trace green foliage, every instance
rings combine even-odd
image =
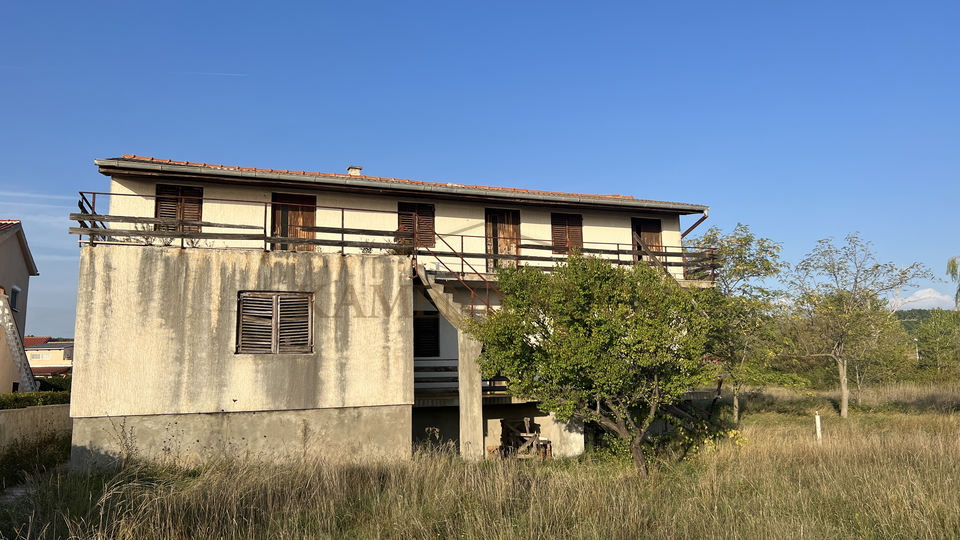
[[[68,376],[66,377],[38,378],[39,388],[40,391],[71,391],[71,386],[72,378]]]
[[[919,325],[916,332],[919,356],[917,360],[918,365],[923,368],[934,368],[939,375],[948,375],[952,378],[957,376],[957,372],[960,368],[960,311],[932,310],[929,318]]]
[[[5,409],[14,409],[32,406],[64,404],[70,403],[70,391],[41,391],[43,392],[17,393],[0,394],[0,410]]]
[[[779,258],[781,245],[769,239],[756,237],[746,225],[738,224],[731,233],[725,234],[717,227],[710,228],[702,237],[692,240],[694,244],[712,247],[719,256],[721,265],[716,274],[716,290],[721,296],[714,299],[711,312],[717,322],[716,331],[711,340],[711,353],[720,358],[730,376],[735,395],[746,385],[756,386],[767,385],[800,386],[806,384],[803,378],[783,370],[777,363],[780,352],[786,346],[777,326],[777,317],[781,315],[780,293],[767,287],[765,282],[779,276],[787,267]],[[734,422],[739,421],[738,408],[734,414]]]
[[[614,266],[602,259],[573,255],[549,274],[532,267],[502,268],[497,275],[504,298],[502,308],[466,328],[484,347],[478,363],[485,376],[506,375],[512,395],[540,402],[541,409],[554,412],[563,420],[574,418],[595,422],[633,444],[634,459],[642,470],[639,441],[646,432],[660,404],[676,402],[689,388],[708,381],[716,371],[702,360],[714,321],[696,302],[711,292],[699,290],[685,290],[661,271],[640,263],[630,267]],[[637,409],[648,411],[638,418]]]
[[[796,268],[790,280],[793,298],[792,313],[784,322],[794,355],[799,357],[829,359],[836,363],[841,391],[841,416],[847,418],[849,405],[848,374],[850,366],[859,388],[868,380],[868,374],[877,374],[881,379],[896,371],[906,358],[905,334],[899,324],[890,324],[894,318],[889,308],[898,308],[900,292],[918,280],[933,276],[920,262],[902,268],[892,263],[879,263],[872,251],[871,243],[861,239],[857,233],[850,233],[841,246],[835,246],[832,239],[824,239]],[[892,294],[893,300],[884,299]]]
[[[915,337],[917,328],[928,318],[929,318],[933,310],[927,309],[911,309],[905,310],[901,309],[894,312],[894,316],[898,319],[903,327],[911,336]]]

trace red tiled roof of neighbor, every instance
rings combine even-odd
[[[31,370],[35,376],[49,376],[69,374],[72,372],[72,366],[40,366],[36,367],[31,367]]]
[[[380,181],[415,184],[419,185],[452,186],[485,190],[560,196],[567,195],[583,197],[591,197],[607,199],[618,199],[637,200],[632,196],[587,194],[556,192],[489,186],[453,184],[371,176],[299,171],[254,168],[171,160],[128,154],[130,155],[122,155],[122,159],[165,164],[189,166],[228,170],[258,172],[286,174],[294,174],[308,176],[349,177]]]
[[[53,336],[28,336],[23,338],[23,347],[30,347],[44,344],[48,342]]]
[[[0,231],[3,231],[12,228],[22,222],[19,220],[0,220]]]

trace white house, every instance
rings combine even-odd
[[[503,443],[518,422],[551,444],[554,455],[573,455],[583,450],[582,431],[509,396],[497,379],[484,381],[475,364],[481,347],[458,329],[464,317],[478,316],[500,303],[493,272],[500,265],[522,264],[549,267],[575,249],[626,265],[642,259],[662,267],[682,283],[700,285],[710,280],[711,254],[682,247],[681,215],[707,215],[707,206],[636,199],[628,196],[571,194],[363,176],[360,167],[349,167],[347,174],[297,172],[181,162],[128,155],[94,162],[111,179],[109,192],[80,194],[84,212],[71,215],[82,243],[73,382],[74,468],[106,462],[128,453],[196,461],[222,455],[361,457],[408,457],[413,441],[433,436],[457,442],[464,457],[480,458]]]

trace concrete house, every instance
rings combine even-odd
[[[94,161],[110,182],[109,192],[81,192],[82,212],[70,215],[82,240],[71,413],[74,420],[73,467],[82,468],[131,454],[195,461],[226,455],[289,458],[305,456],[372,459],[409,457],[413,441],[431,438],[456,442],[464,458],[477,459],[515,443],[559,455],[575,455],[584,449],[581,427],[560,422],[506,393],[503,381],[483,379],[475,363],[481,347],[459,329],[465,318],[479,316],[500,303],[494,273],[498,266],[522,264],[550,268],[574,248],[625,265],[641,259],[663,267],[680,282],[698,286],[709,280],[710,254],[682,247],[681,215],[701,215],[694,227],[706,218],[707,206],[642,200],[620,195],[586,195],[414,181],[361,175],[360,166],[338,174],[221,166],[130,156]]]
[[[31,370],[35,377],[55,377],[71,375],[72,371],[74,342],[56,342],[46,341],[38,344],[28,345],[27,340],[31,338],[24,338],[25,350]]]
[[[0,220],[0,393],[30,391],[36,391],[37,387],[24,352],[23,341],[25,327],[29,284],[29,278],[39,274],[19,220]]]

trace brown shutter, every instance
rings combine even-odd
[[[180,215],[179,219],[186,221],[202,221],[202,206],[203,188],[184,186],[180,189],[181,200],[180,198]],[[181,231],[188,232],[198,232],[202,229],[197,225],[183,225]]]
[[[583,248],[582,229],[582,216],[579,214],[561,214],[553,213],[551,216],[551,237],[553,248],[553,253],[569,253],[571,248]]]
[[[431,247],[435,247],[435,206],[432,204],[399,202],[398,205],[398,226],[400,230],[412,232],[414,230],[414,220],[416,216],[417,244],[421,246]]]
[[[155,217],[162,219],[193,221],[202,221],[202,205],[203,189],[198,187],[157,184],[156,188]],[[154,230],[165,231],[198,232],[202,229],[196,225],[186,225],[178,226],[174,225],[156,224]]]
[[[300,294],[280,295],[278,297],[278,347],[277,352],[282,353],[311,352],[311,296]]]
[[[179,219],[178,205],[179,187],[175,186],[158,184],[156,188],[155,213],[155,217],[161,219],[169,219],[174,220]],[[175,231],[177,226],[157,224],[154,229],[158,231]]]
[[[258,293],[242,293],[240,295],[239,308],[238,353],[273,353],[274,333],[274,299],[273,295]]]

